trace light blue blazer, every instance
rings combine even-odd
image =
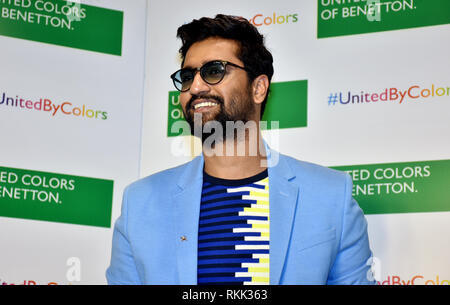
[[[270,226],[270,284],[373,284],[368,261],[372,254],[369,245],[366,221],[362,211],[352,196],[352,182],[350,176],[345,173],[302,161],[270,151],[270,155],[277,154],[277,165],[268,168],[269,182]],[[111,263],[106,272],[106,277],[109,284],[197,284],[197,246],[204,159],[200,156],[186,164],[157,173],[137,181],[126,188],[124,192],[121,216],[117,220],[114,227]]]

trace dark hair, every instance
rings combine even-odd
[[[239,47],[237,56],[248,70],[247,72],[250,82],[260,75],[267,75],[270,84],[274,72],[273,67],[273,58],[270,52],[266,48],[264,44],[264,37],[258,31],[249,21],[242,17],[232,16],[219,14],[214,18],[204,17],[179,27],[177,31],[177,36],[182,40],[182,45],[179,51],[184,64],[185,57],[188,50],[194,43],[199,42],[211,37],[217,37],[234,40],[238,43]],[[262,118],[269,93],[269,90],[261,106],[261,118]]]

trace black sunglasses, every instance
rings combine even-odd
[[[177,90],[184,92],[189,90],[193,82],[196,72],[199,71],[202,78],[205,82],[211,85],[218,84],[224,77],[226,70],[227,65],[239,68],[247,71],[247,69],[245,68],[227,61],[214,60],[206,63],[199,68],[183,68],[177,71],[170,76]]]

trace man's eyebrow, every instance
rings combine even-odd
[[[201,67],[207,63],[214,61],[224,61],[221,59],[209,59],[202,61],[200,65],[198,67],[194,67],[191,65],[186,65],[181,68],[195,69],[199,67]]]
[[[194,68],[190,65],[184,65],[180,68],[184,69],[187,68],[187,69],[191,69]]]

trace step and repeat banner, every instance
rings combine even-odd
[[[274,57],[274,74],[271,94],[263,119],[269,123],[263,134],[272,147],[293,157],[348,172],[354,180],[353,195],[366,214],[374,258],[371,262],[378,284],[427,284],[450,285],[450,186],[450,62],[448,56],[450,49],[450,0],[366,0],[242,1],[232,0],[220,4],[220,11],[208,1],[195,1],[187,5],[182,1],[150,1],[148,36],[150,42],[147,59],[148,78],[144,110],[142,176],[188,161],[199,152],[197,141],[186,135],[178,95],[168,76],[180,67],[177,51],[182,43],[175,38],[178,26],[197,18],[222,13],[246,17],[265,35],[267,45]],[[278,128],[269,128],[274,121],[278,122]]]
[[[104,273],[109,263],[113,220],[119,216],[123,188],[139,176],[141,120],[144,76],[146,9],[146,1],[78,1],[2,0],[0,5],[0,127],[2,131],[0,151],[0,284],[106,284]]]
[[[231,0],[220,4],[220,12],[210,1],[200,0],[194,2],[151,0],[83,0],[79,1],[47,0],[0,0],[0,127],[2,131],[0,157],[0,284],[105,284],[105,270],[109,265],[113,224],[119,215],[123,188],[134,180],[191,160],[198,152],[198,141],[183,132],[184,118],[169,75],[179,68],[177,27],[193,19],[222,13],[245,17],[265,35],[267,47],[273,54],[275,71],[269,100],[263,119],[268,122],[264,137],[273,148],[293,157],[348,172],[354,181],[353,195],[366,214],[374,259],[367,263],[372,264],[377,282],[383,285],[450,285],[450,187],[450,73],[450,61],[450,2],[446,0],[246,0]]]

